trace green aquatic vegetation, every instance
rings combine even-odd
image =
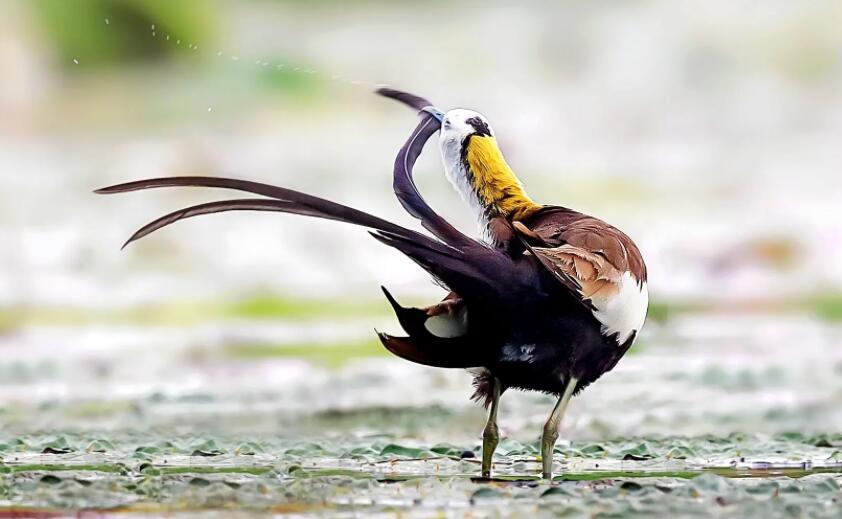
[[[380,455],[385,456],[398,456],[414,458],[429,457],[435,456],[435,454],[428,450],[423,448],[415,448],[394,444],[389,444],[380,449]]]
[[[251,456],[259,454],[265,452],[263,448],[257,443],[252,441],[246,441],[235,448],[234,453],[235,455],[244,456]]]
[[[792,505],[804,515],[820,517],[841,494],[842,464],[834,460],[842,435],[783,432],[772,435],[733,434],[680,437],[634,437],[605,440],[574,440],[556,448],[561,470],[551,484],[541,479],[535,443],[505,438],[495,462],[494,480],[478,479],[479,466],[475,458],[461,459],[463,451],[475,449],[478,441],[439,443],[393,433],[322,435],[251,433],[247,436],[201,432],[180,435],[166,429],[145,431],[110,431],[0,432],[0,497],[13,506],[63,510],[85,508],[176,514],[199,510],[233,510],[317,512],[388,513],[431,515],[454,506],[471,507],[478,515],[504,506],[513,513],[568,510],[571,515],[710,514],[722,508],[730,516],[768,516],[771,498],[777,508]],[[348,420],[349,425],[369,418],[402,420],[407,417],[453,420],[436,407],[425,410],[371,408],[332,413],[321,420]],[[681,450],[684,459],[669,454]]]
[[[94,439],[85,447],[84,451],[90,453],[104,453],[110,450],[114,450],[114,446],[109,441],[102,439]]]
[[[201,456],[205,457],[216,456],[224,454],[225,452],[219,448],[213,439],[206,439],[192,447],[191,456]]]
[[[81,473],[88,472],[128,474],[130,472],[126,465],[119,463],[101,463],[97,464],[77,463],[60,463],[13,464],[0,465],[0,472],[7,473],[64,472]]]
[[[258,475],[267,474],[275,471],[275,468],[271,466],[246,466],[242,467],[232,466],[197,466],[193,465],[183,466],[165,466],[159,465],[143,464],[138,471],[147,476],[154,476],[184,474],[245,474]]]
[[[171,468],[166,472],[144,474],[142,478],[118,474],[95,479],[72,473],[55,474],[41,473],[11,482],[4,480],[0,488],[20,506],[67,508],[81,507],[102,509],[122,505],[125,512],[155,510],[172,514],[194,510],[207,510],[318,511],[393,512],[428,515],[432,509],[443,511],[452,506],[471,506],[477,514],[504,506],[513,513],[541,507],[544,501],[556,512],[562,504],[577,516],[585,512],[626,515],[633,513],[701,513],[728,506],[733,516],[745,516],[749,512],[759,517],[769,513],[765,505],[771,497],[776,500],[776,507],[792,505],[815,516],[840,497],[839,485],[833,477],[811,476],[798,480],[784,478],[731,480],[718,475],[683,472],[641,472],[569,473],[550,484],[539,480],[537,476],[502,476],[490,482],[473,479],[467,475],[429,475],[410,473],[386,473],[338,468],[304,468],[297,466],[284,475],[271,470],[239,472],[187,467]]]
[[[596,481],[608,479],[625,478],[666,478],[693,479],[700,476],[702,473],[698,471],[684,471],[648,470],[644,471],[626,470],[618,470],[614,471],[607,470],[603,471],[583,472],[569,472],[558,475],[553,478],[554,481]]]
[[[59,436],[54,439],[47,442],[42,445],[41,452],[51,454],[63,454],[72,452],[78,449],[70,445],[65,436]]]
[[[447,443],[439,443],[430,448],[430,451],[438,455],[455,456],[459,456],[463,453],[467,451],[473,452],[473,449],[469,449],[451,444]]]

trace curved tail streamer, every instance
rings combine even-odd
[[[207,187],[237,190],[270,197],[285,202],[284,206],[290,208],[294,206],[302,208],[301,214],[308,214],[302,211],[308,209],[314,212],[309,215],[352,223],[383,231],[409,234],[420,239],[431,239],[425,235],[405,228],[359,210],[318,197],[290,189],[252,181],[220,177],[196,176],[181,176],[179,177],[166,177],[134,181],[115,185],[95,190],[96,194],[115,194],[155,188],[172,187]],[[234,206],[229,207],[220,204],[214,207],[218,210],[213,212],[210,207],[203,212],[189,215],[208,214],[215,212],[237,210]],[[153,231],[183,218],[174,219],[139,236],[133,238],[138,239],[149,234]],[[293,212],[277,210],[282,212]],[[135,240],[131,239],[127,243]]]
[[[184,176],[147,179],[120,184],[96,190],[100,194],[114,194],[156,188],[186,186],[231,189],[259,195],[268,198],[243,198],[200,204],[174,211],[156,219],[137,230],[126,242],[124,246],[176,222],[192,217],[229,211],[263,211],[288,213],[339,221],[368,228],[377,240],[400,251],[418,264],[446,287],[469,300],[480,302],[493,298],[499,287],[499,277],[512,262],[505,254],[490,248],[458,231],[431,208],[419,193],[412,176],[413,167],[427,141],[439,128],[437,120],[423,111],[422,119],[396,157],[393,174],[394,190],[403,207],[436,237],[406,228],[370,214],[332,201],[290,189],[246,180],[205,176]],[[387,292],[387,296],[409,337],[395,337],[378,333],[386,348],[405,359],[424,364],[443,367],[473,367],[483,365],[482,350],[474,346],[471,334],[453,338],[443,338],[432,335],[422,327],[425,317],[422,310],[401,308]],[[431,105],[425,99],[399,91],[382,89],[378,92],[420,110]]]

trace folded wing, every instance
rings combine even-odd
[[[542,262],[557,272],[574,280],[578,285],[575,291],[580,300],[590,305],[594,315],[602,324],[604,334],[612,336],[621,344],[633,337],[643,324],[648,306],[647,273],[639,250],[631,239],[619,230],[596,218],[563,208],[547,207],[531,220],[528,226],[531,233],[540,243],[532,247],[532,251],[541,258]]]

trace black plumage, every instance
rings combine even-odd
[[[629,272],[639,284],[646,282],[645,267],[634,243],[621,232],[599,220],[562,207],[545,206],[516,221],[502,216],[488,223],[496,239],[491,244],[465,235],[436,213],[419,194],[412,177],[412,168],[428,139],[442,127],[425,98],[385,88],[378,92],[420,110],[421,120],[395,158],[393,182],[395,194],[408,213],[418,219],[432,237],[349,207],[290,189],[245,180],[211,177],[172,177],[136,181],[100,189],[96,193],[109,194],[161,187],[192,186],[232,189],[267,197],[238,199],[196,205],[170,213],[146,225],[129,238],[125,245],[180,220],[205,214],[239,210],[282,212],[335,220],[369,228],[373,237],[408,256],[453,294],[446,314],[434,308],[403,308],[384,287],[384,292],[407,335],[403,338],[378,333],[385,347],[396,355],[416,363],[445,368],[482,368],[477,375],[475,398],[493,407],[485,435],[491,452],[496,442],[496,400],[507,387],[540,391],[568,398],[613,368],[632,343],[638,330],[626,337],[608,333],[594,302],[620,285],[616,273]],[[476,117],[466,120],[478,136],[492,136],[486,121]],[[431,320],[442,320],[458,332],[444,335],[431,332]],[[483,463],[484,476],[490,472],[490,452]]]

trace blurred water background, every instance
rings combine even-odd
[[[638,242],[649,265],[652,306],[647,326],[633,352],[572,405],[561,438],[594,440],[651,435],[830,433],[842,428],[842,174],[842,5],[837,2],[746,1],[532,2],[365,2],[85,0],[4,0],[0,5],[0,428],[7,439],[39,431],[156,431],[353,436],[377,431],[417,442],[476,443],[484,417],[469,401],[470,377],[462,372],[435,371],[386,356],[371,329],[398,330],[378,287],[386,284],[405,302],[429,303],[444,295],[413,263],[371,240],[363,230],[284,215],[235,213],[186,221],[119,251],[133,230],[167,211],[230,194],[194,189],[148,192],[105,198],[90,193],[97,187],[140,178],[175,175],[228,175],[286,186],[335,200],[413,226],[391,193],[391,160],[417,119],[404,108],[371,94],[378,83],[425,95],[441,106],[478,109],[491,120],[506,155],[534,198],[598,215],[622,228]],[[417,166],[417,181],[432,205],[466,231],[474,232],[470,216],[444,179],[435,148],[431,145]],[[503,434],[524,442],[535,441],[552,401],[542,394],[506,394],[501,409]]]

